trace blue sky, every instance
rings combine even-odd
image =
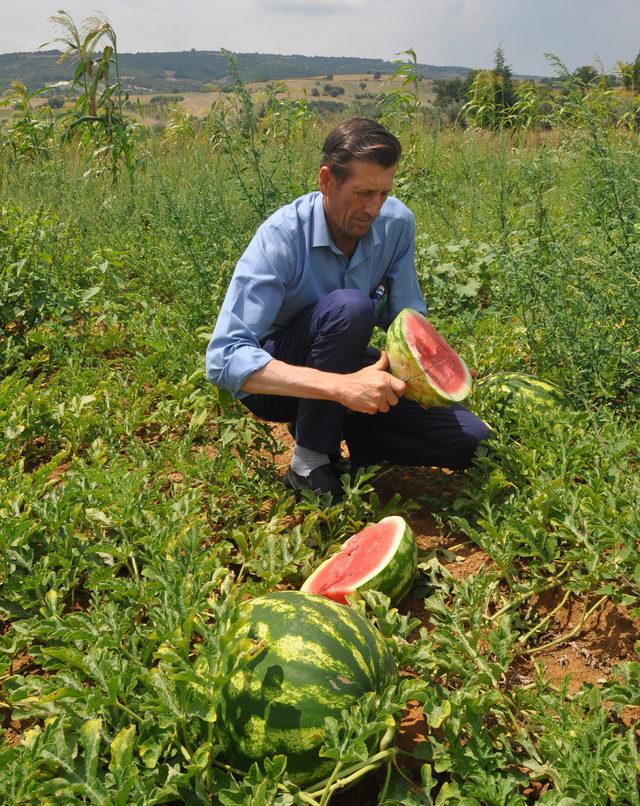
[[[617,60],[632,61],[640,49],[640,4],[639,0],[465,0],[181,0],[57,0],[0,0],[3,21],[0,27],[0,53],[33,50],[56,35],[47,19],[61,7],[70,12],[77,21],[97,13],[105,14],[115,27],[121,51],[141,51],[227,48],[234,51],[293,54],[374,57],[393,59],[396,53],[413,46],[420,62],[475,67],[490,67],[495,49],[500,42],[516,73],[551,74],[543,53],[555,52],[570,69],[599,59],[607,71],[613,70]]]

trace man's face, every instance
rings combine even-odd
[[[321,166],[319,177],[319,186],[322,193],[324,210],[331,233],[338,246],[340,240],[358,239],[367,232],[380,211],[382,205],[391,191],[397,167],[385,168],[369,161],[355,160],[349,164],[350,175],[342,181],[338,180],[329,167]]]

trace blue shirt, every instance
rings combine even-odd
[[[322,194],[318,191],[303,196],[278,210],[262,224],[237,264],[206,352],[206,376],[216,386],[242,396],[240,390],[248,376],[265,366],[273,357],[260,347],[268,335],[289,324],[307,306],[315,304],[332,291],[344,288],[359,289],[372,298],[380,284],[384,284],[388,292],[387,301],[378,313],[377,324],[385,330],[402,308],[408,307],[427,313],[416,276],[414,258],[415,219],[409,209],[394,197],[388,197],[367,233],[359,238],[354,254],[349,260],[333,243],[324,215]]]

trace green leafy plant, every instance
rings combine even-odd
[[[231,91],[222,95],[212,108],[208,118],[211,143],[221,147],[228,158],[235,178],[243,196],[253,209],[258,219],[262,220],[285,200],[289,201],[297,181],[291,156],[293,146],[299,138],[304,139],[312,120],[305,100],[293,101],[282,86],[269,89],[265,108],[260,110],[244,81],[238,61],[232,53],[223,49],[229,68]]]
[[[79,123],[64,142],[43,138],[38,158],[13,156],[1,162],[0,271],[1,375],[0,388],[0,657],[0,802],[7,803],[232,803],[315,804],[373,797],[390,804],[573,802],[637,803],[637,712],[640,676],[634,629],[640,608],[637,341],[637,141],[618,104],[595,79],[579,87],[546,87],[544,108],[522,107],[521,127],[552,116],[552,133],[424,128],[420,113],[396,132],[416,147],[399,190],[417,216],[416,263],[433,322],[482,375],[511,370],[535,373],[564,387],[566,407],[543,415],[523,406],[507,411],[477,386],[467,405],[489,423],[494,434],[464,474],[424,469],[370,468],[345,481],[345,502],[322,510],[311,493],[299,503],[280,486],[287,444],[229,395],[206,384],[202,356],[233,268],[262,215],[312,182],[326,124],[276,83],[256,97],[231,82],[208,121],[175,116],[175,138],[149,131],[149,171],[136,171],[134,183],[86,181],[86,167],[112,168],[90,160],[106,129],[96,122]],[[400,612],[375,591],[353,606],[374,623],[395,658],[403,682],[331,721],[325,750],[334,772],[307,793],[290,782],[285,757],[266,759],[244,775],[221,762],[215,716],[224,681],[251,658],[256,646],[234,641],[231,613],[237,601],[273,590],[295,588],[335,547],[367,523],[397,512],[406,515],[420,541],[420,576]],[[551,677],[549,660],[591,645],[595,684]],[[108,36],[88,40],[72,99],[88,103]],[[28,113],[24,143],[29,144],[40,95],[3,126],[3,138]],[[97,116],[107,82],[104,64],[95,97]],[[605,629],[608,659],[593,648]],[[118,83],[113,61],[108,63],[109,87]],[[384,740],[367,750],[373,730]],[[117,91],[110,98],[117,121]]]

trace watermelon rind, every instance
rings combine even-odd
[[[511,371],[493,373],[477,381],[477,389],[482,398],[493,406],[498,413],[505,414],[508,410],[516,408],[523,408],[530,412],[535,411],[541,414],[549,413],[556,409],[563,408],[567,402],[563,390],[555,384],[528,373]]]
[[[256,642],[258,653],[234,672],[222,690],[217,716],[222,760],[245,773],[253,763],[278,754],[286,755],[288,776],[299,786],[306,786],[330,775],[336,762],[319,756],[325,736],[325,717],[340,719],[340,710],[350,708],[367,692],[380,692],[397,680],[397,668],[383,637],[368,620],[353,610],[323,597],[299,591],[277,591],[241,604],[237,611],[239,625],[234,643],[249,638]]]
[[[395,529],[394,539],[384,557],[375,568],[350,585],[334,586],[323,591],[316,590],[315,592],[339,600],[340,594],[348,595],[365,590],[377,590],[389,597],[392,605],[398,605],[412,588],[417,568],[417,545],[411,528],[401,516],[390,516],[381,520],[377,525],[392,524]],[[301,591],[313,591],[327,568],[334,563],[337,555],[349,548],[349,542],[357,538],[360,532],[344,543],[337,553],[327,559],[315,570],[302,586]]]
[[[418,312],[406,307],[396,317],[388,329],[386,341],[386,349],[392,374],[406,382],[405,398],[415,401],[426,407],[437,406],[447,406],[463,400],[469,395],[472,385],[472,377],[463,359],[458,355],[465,378],[456,392],[443,390],[424,370],[416,349],[409,343],[406,333],[406,320],[409,315],[427,323],[427,319]]]

